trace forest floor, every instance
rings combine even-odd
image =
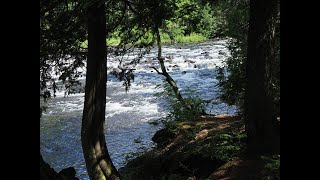
[[[268,179],[278,179],[280,162],[279,155],[268,157],[257,157],[253,158],[246,155],[246,147],[245,142],[246,136],[244,132],[244,125],[240,118],[236,116],[222,114],[220,115],[208,115],[200,116],[197,120],[172,123],[157,132],[152,139],[158,145],[152,150],[144,153],[140,156],[128,162],[127,165],[119,170],[125,179],[138,180],[160,180],[164,179],[173,180],[194,180],[217,179],[226,180],[235,179],[239,180]]]

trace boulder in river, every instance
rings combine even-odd
[[[159,145],[164,145],[171,141],[175,136],[175,134],[167,129],[165,128],[166,129],[162,129],[156,132],[152,138],[152,141],[158,144]]]
[[[186,60],[183,62],[191,63],[195,63],[195,61],[191,60]]]

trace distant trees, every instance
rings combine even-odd
[[[136,34],[136,28],[146,28],[146,24],[150,24],[150,20],[155,17],[162,20],[159,30],[163,40],[163,42],[169,42],[173,43],[182,41],[182,37],[192,35],[194,39],[200,40],[201,39],[205,39],[221,35],[223,32],[225,21],[222,17],[220,12],[221,10],[219,6],[212,5],[207,2],[195,0],[168,0],[162,1],[152,0],[148,1],[142,0],[135,0],[129,1],[123,0],[125,5],[123,10],[127,10],[125,16],[119,18],[123,19],[123,22],[127,22],[129,26],[132,25],[132,20],[134,21],[139,19],[139,22],[135,22],[139,26],[132,27],[131,33]],[[124,28],[118,28],[111,37],[117,38],[124,33]],[[151,34],[149,33],[143,35],[147,38],[142,42],[148,42],[152,41]],[[144,17],[137,17],[136,14],[144,14]],[[151,30],[147,28],[142,31],[145,31]],[[140,42],[142,46],[144,44]]]

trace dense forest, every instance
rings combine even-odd
[[[49,121],[47,117],[52,108],[59,105],[56,100],[63,91],[63,98],[73,97],[74,94],[82,93],[81,100],[75,102],[81,109],[81,118],[77,120],[79,126],[75,126],[80,133],[75,138],[81,140],[81,147],[67,147],[83,152],[76,157],[83,160],[86,171],[83,176],[79,176],[77,167],[60,168],[60,172],[46,160],[46,156],[40,150],[40,179],[47,179],[157,179],[280,179],[280,2],[276,0],[213,0],[93,0],[81,1],[67,0],[40,0],[40,123]],[[112,115],[107,111],[110,100],[107,93],[115,87],[108,83],[112,77],[119,83],[127,96],[134,95],[130,94],[141,80],[136,81],[144,73],[152,73],[151,77],[155,79],[151,87],[156,86],[159,90],[155,93],[156,99],[152,102],[164,109],[165,117],[157,114],[158,118],[150,123],[158,129],[147,138],[156,143],[153,147],[133,154],[120,169],[109,152],[112,145],[108,143],[110,121],[105,120]],[[191,59],[181,55],[185,47],[197,48],[198,55],[210,64],[218,58],[224,57],[220,64],[205,69],[197,63],[204,60],[197,58]],[[187,81],[188,89],[182,85],[181,76],[193,74],[208,78],[202,81],[209,88],[205,89],[196,86],[198,80]],[[235,114],[222,111],[215,113],[208,111],[208,103],[216,107],[219,102],[236,108]],[[187,64],[192,68],[174,71],[173,61],[180,57],[184,58],[176,69],[183,68],[181,64]],[[128,103],[127,110],[134,105],[122,96],[111,102],[121,104]],[[204,93],[217,94],[217,98],[203,98]],[[147,115],[151,113],[151,104],[144,106]],[[218,48],[216,57],[211,54],[210,48]],[[68,127],[60,127],[68,138]],[[41,124],[41,132],[51,135]],[[149,126],[141,126],[142,132],[147,131]],[[116,114],[111,116],[121,121],[121,117]],[[141,66],[147,67],[145,71],[138,71]],[[134,143],[138,144],[141,139],[137,138]],[[129,119],[135,117],[128,112]],[[170,47],[175,55],[169,54]],[[68,116],[72,118],[73,114],[69,112]],[[210,45],[208,51],[203,49]],[[110,67],[112,63],[118,65]],[[213,81],[215,85],[209,86]]]

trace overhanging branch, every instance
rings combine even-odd
[[[158,74],[164,75],[164,74],[160,72],[157,68],[153,67],[149,67],[155,70]]]

